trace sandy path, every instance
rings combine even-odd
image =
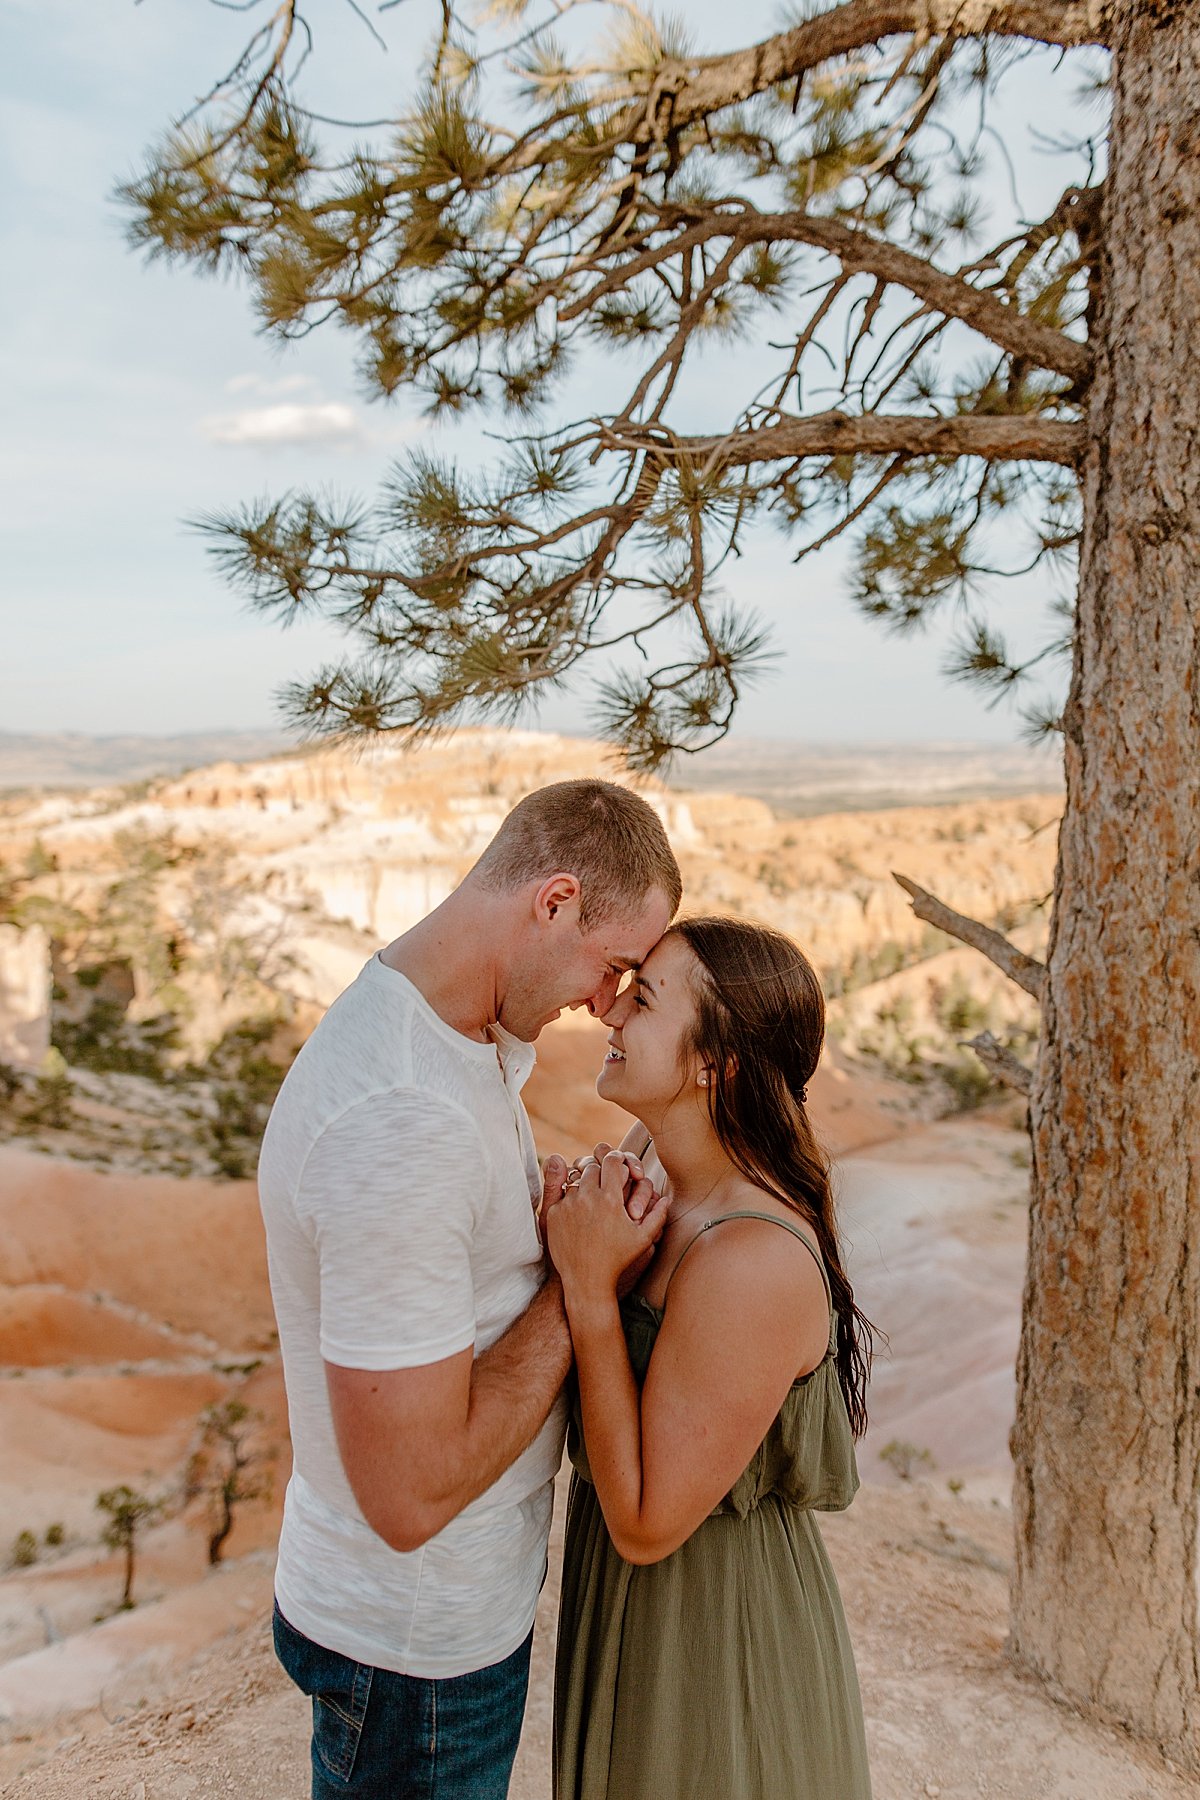
[[[879,1452],[895,1439],[907,1442],[933,1459],[920,1472],[963,1481],[972,1495],[1009,1501],[1011,1474],[1007,1437],[1015,1409],[1015,1369],[1028,1220],[1027,1140],[1024,1134],[970,1114],[926,1126],[890,1143],[843,1158],[838,1168],[842,1229],[857,1302],[887,1333],[891,1343],[879,1347],[868,1399],[872,1424],[859,1451],[860,1470],[871,1479],[890,1478]]]

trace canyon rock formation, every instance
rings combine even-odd
[[[50,960],[48,936],[43,928],[35,925],[23,929],[12,925],[0,924],[0,1063],[15,1069],[36,1070],[43,1064],[50,1045]]]

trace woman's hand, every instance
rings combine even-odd
[[[624,1159],[628,1172],[625,1193],[625,1204],[631,1218],[636,1222],[640,1220],[655,1190],[646,1177],[642,1160],[630,1151],[618,1149],[603,1141],[596,1145],[592,1153],[577,1160],[566,1174],[567,1188],[577,1184],[583,1173],[591,1166],[599,1167],[606,1155],[615,1154]]]
[[[545,1159],[542,1171],[542,1197],[535,1210],[542,1242],[546,1248],[546,1223],[550,1209],[566,1196],[589,1168],[598,1169],[605,1155],[615,1154],[623,1158],[627,1169],[624,1191],[626,1208],[632,1220],[639,1222],[654,1196],[653,1185],[645,1175],[640,1159],[625,1151],[613,1152],[610,1144],[603,1142],[596,1146],[594,1152],[578,1159],[568,1166],[562,1155],[555,1153]]]
[[[638,1164],[636,1176],[625,1153],[608,1151],[599,1162],[587,1160],[578,1184],[564,1189],[556,1174],[557,1195],[544,1213],[547,1247],[568,1296],[604,1295],[611,1298],[630,1269],[634,1280],[648,1259],[666,1223],[667,1201],[656,1194]]]

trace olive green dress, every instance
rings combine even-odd
[[[577,1407],[569,1435],[572,1475],[563,1572],[555,1690],[555,1800],[870,1800],[871,1790],[857,1677],[835,1577],[812,1513],[845,1509],[858,1487],[851,1429],[835,1366],[836,1324],[831,1305],[830,1347],[817,1369],[794,1384],[760,1448],[729,1493],[676,1552],[653,1565],[631,1566],[614,1549],[590,1478]],[[630,1358],[639,1385],[644,1379],[664,1311],[633,1294],[620,1304]],[[703,1231],[732,1217],[760,1217],[794,1232],[825,1267],[809,1237],[773,1214],[742,1212],[708,1221]]]

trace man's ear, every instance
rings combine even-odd
[[[556,917],[560,909],[573,904],[577,911],[581,892],[579,878],[568,872],[558,872],[542,881],[534,895],[534,909],[539,922],[548,922]]]

